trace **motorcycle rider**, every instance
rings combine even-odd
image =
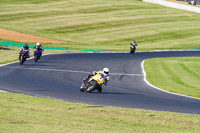
[[[135,40],[133,40],[133,42],[129,44],[132,46],[136,48],[137,44]]]
[[[41,51],[43,52],[44,50],[40,43],[38,42],[37,42],[35,47],[33,49],[34,53],[36,50]],[[42,53],[41,54],[42,56]]]
[[[24,44],[24,45],[19,52],[19,60],[21,56],[23,51],[27,51],[28,50],[27,58],[31,57],[30,56],[30,50],[27,44]]]
[[[131,45],[130,48],[131,49],[130,53],[133,54],[135,52],[137,44],[135,40],[134,39],[132,43],[129,44]]]
[[[86,76],[88,77],[83,80],[83,85],[82,83],[81,89],[84,89],[85,83],[93,76],[94,76],[99,72],[99,73],[104,75],[105,77],[105,82],[103,83],[106,87],[107,86],[109,79],[109,69],[108,68],[104,68],[102,71],[96,71],[90,72],[88,76]],[[100,92],[102,92],[102,86],[99,86],[101,87],[96,89]]]

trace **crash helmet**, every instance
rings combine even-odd
[[[24,48],[28,49],[28,45],[26,44],[25,43]]]
[[[38,42],[37,41],[36,46],[40,46],[40,43]]]
[[[104,74],[107,74],[105,75],[109,74],[109,69],[108,68],[104,68],[103,70]]]

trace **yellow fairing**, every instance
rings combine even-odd
[[[98,84],[103,84],[105,80],[105,78],[101,76],[99,72],[94,76],[92,78],[98,82]]]

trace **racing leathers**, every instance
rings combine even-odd
[[[130,43],[130,45],[134,46],[135,48],[137,45],[136,41],[132,41],[134,42]]]
[[[19,52],[19,60],[22,54],[22,52],[28,52],[27,56],[25,57],[29,58],[30,56],[30,50],[28,46],[25,46],[21,48]]]
[[[34,53],[36,50],[43,52],[44,50],[41,45],[37,46],[37,44],[33,49]],[[42,56],[42,53],[41,54]]]
[[[80,88],[84,88],[85,83],[93,76],[94,76],[99,72],[99,73],[104,75],[105,79],[104,83],[102,83],[106,86],[107,86],[109,79],[109,74],[105,74],[103,71],[92,71],[94,72],[90,72],[88,76],[87,75],[87,79],[86,77],[83,81],[82,87]],[[101,85],[96,89],[100,92],[102,92],[102,85]]]

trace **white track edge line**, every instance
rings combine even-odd
[[[33,70],[48,71],[63,72],[79,73],[90,73],[88,71],[84,71],[70,70],[66,70],[56,69],[52,69],[38,68],[30,68],[16,67],[8,66],[4,66],[4,68],[8,68],[21,69]],[[144,76],[141,74],[132,74],[118,73],[111,73],[108,75],[112,75],[125,76]]]
[[[2,67],[12,64],[19,62],[20,61],[15,61],[13,62],[1,65],[0,66],[1,67]],[[67,54],[65,53],[51,53],[49,54],[44,54],[43,56],[49,55],[60,54]],[[0,92],[8,93],[10,92],[6,91],[0,90]],[[29,58],[27,60],[33,59],[33,57]],[[69,53],[68,52],[68,54],[69,54]]]
[[[157,87],[149,83],[146,78],[146,73],[144,69],[144,64],[145,60],[143,60],[141,64],[142,69],[144,77],[144,80],[146,83],[147,84],[155,89],[157,89],[157,90],[171,94],[185,97],[194,99],[199,100],[200,100],[200,98],[198,98],[190,96],[185,95],[172,92],[167,91]]]

